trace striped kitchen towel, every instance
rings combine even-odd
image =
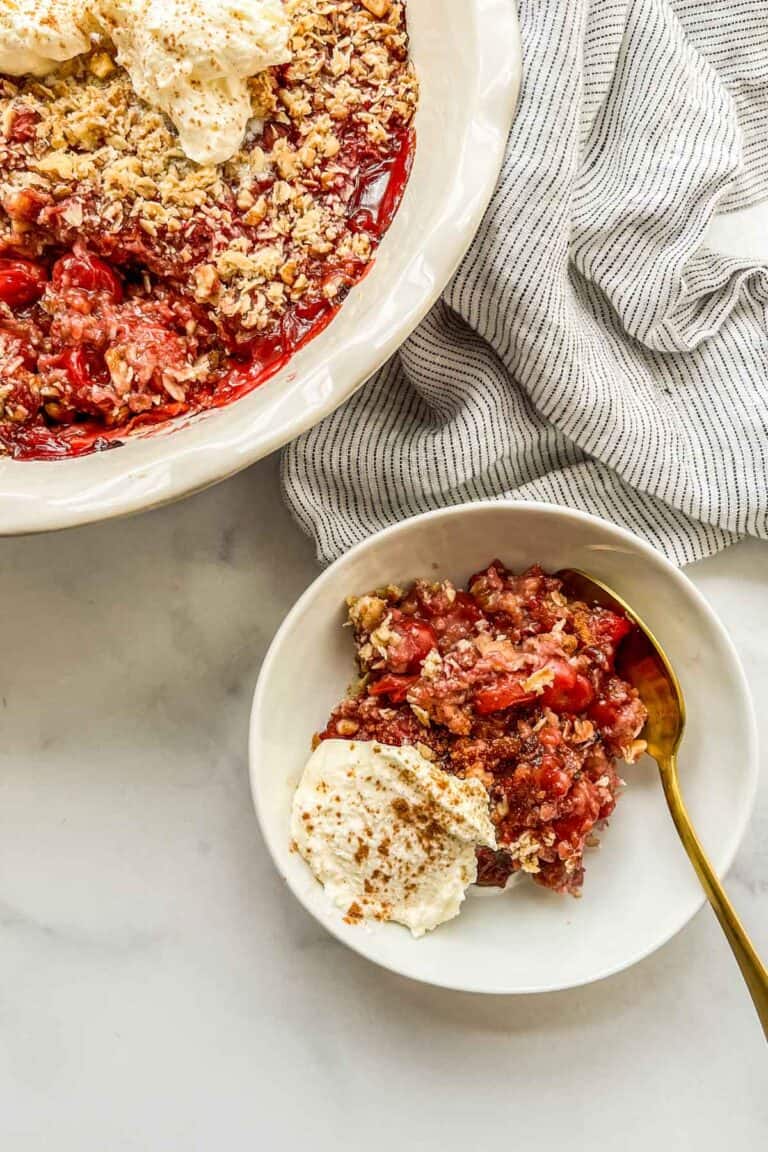
[[[500,496],[562,503],[602,515],[645,536],[680,565],[714,552],[746,532],[768,538],[768,267],[720,255],[702,243],[713,213],[743,207],[768,194],[768,0],[521,0],[525,83],[498,190],[468,256],[439,302],[393,360],[340,409],[288,447],[283,455],[283,492],[298,521],[315,539],[320,560],[327,563],[379,527],[444,504]]]

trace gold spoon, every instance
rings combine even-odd
[[[568,594],[582,601],[622,612],[638,626],[620,644],[616,664],[618,673],[636,688],[648,712],[648,719],[642,734],[648,745],[648,753],[657,762],[668,807],[681,840],[709,901],[725,933],[749,990],[765,1033],[768,1039],[768,973],[743,927],[698,839],[682,798],[678,780],[677,755],[685,727],[685,704],[679,682],[661,646],[645,624],[622,598],[605,585],[579,570],[566,569],[556,573]]]

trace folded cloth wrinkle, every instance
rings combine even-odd
[[[546,500],[603,515],[649,539],[680,565],[713,553],[747,532],[768,538],[768,265],[715,253],[705,240],[714,213],[746,206],[768,196],[768,20],[762,0],[524,0],[520,5],[524,60],[523,92],[496,193],[466,258],[437,304],[392,360],[341,408],[285,449],[281,466],[285,499],[327,563],[383,525],[443,505],[484,498]]]

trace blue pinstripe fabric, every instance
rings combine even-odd
[[[521,0],[525,86],[497,192],[468,255],[438,304],[391,362],[339,410],[284,450],[284,494],[299,523],[315,537],[319,558],[326,563],[381,526],[440,505],[496,496],[548,500],[601,514],[644,535],[680,565],[712,553],[746,532],[768,538],[768,267],[716,254],[702,245],[713,213],[744,206],[768,195],[768,13],[762,0]]]

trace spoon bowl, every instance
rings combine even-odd
[[[682,797],[678,776],[677,754],[685,729],[685,704],[681,687],[672,665],[655,636],[631,607],[605,584],[576,569],[563,569],[557,573],[567,593],[589,604],[596,604],[625,614],[636,625],[617,650],[616,671],[636,689],[649,714],[641,736],[646,740],[648,754],[657,762],[666,799],[678,833],[710,903],[724,931],[747,984],[765,1033],[768,1039],[768,972],[756,952],[699,841]]]

